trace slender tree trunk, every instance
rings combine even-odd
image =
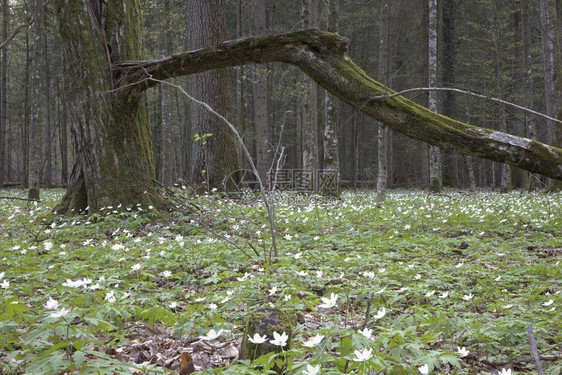
[[[6,126],[7,112],[7,80],[8,58],[8,45],[0,51],[1,55],[0,66],[0,188],[4,187],[5,175],[5,169],[8,171],[9,167],[6,161],[6,137],[7,131]],[[7,40],[8,36],[8,28],[10,16],[10,7],[7,0],[2,0],[2,7],[3,11],[2,20],[2,40]]]
[[[22,162],[21,175],[21,188],[29,188],[29,182],[29,132],[31,112],[30,107],[30,89],[31,63],[31,56],[29,38],[29,32],[26,32],[26,54],[25,77],[24,109],[24,113],[20,139],[22,140],[21,158]]]
[[[42,57],[44,50],[44,4],[43,0],[35,0],[35,7],[34,38],[31,84],[31,110],[29,140],[30,147],[29,168],[29,182],[28,199],[40,200],[40,176],[42,167],[43,155],[43,145],[41,137],[41,133],[44,127],[43,110],[41,103],[42,75]]]
[[[52,145],[53,141],[51,128],[52,124],[51,117],[52,113],[51,106],[51,65],[49,53],[49,45],[47,28],[48,28],[46,15],[44,13],[44,26],[43,30],[44,36],[44,41],[43,45],[44,49],[44,73],[45,83],[43,88],[45,104],[44,109],[45,116],[44,131],[45,146],[44,153],[44,163],[42,159],[44,180],[47,188],[51,188],[53,184],[52,177]]]
[[[338,99],[330,93],[326,93],[326,106],[324,138],[324,159],[323,168],[326,178],[331,177],[335,178],[335,181],[327,180],[322,184],[323,194],[339,197],[341,193],[341,185],[340,181],[341,177],[339,154],[340,115],[341,105]],[[328,5],[329,7],[328,26],[327,28],[329,32],[338,32],[339,0],[330,0]]]
[[[547,115],[554,117],[558,117],[561,109],[559,101],[561,97],[560,89],[562,84],[560,61],[560,37],[558,12],[556,0],[539,0],[539,9],[541,29],[541,40],[543,59],[544,79]],[[547,143],[558,146],[562,146],[562,126],[551,121],[547,121]],[[562,189],[562,182],[558,181],[551,181],[548,190],[558,190]]]
[[[316,82],[307,75],[303,75],[304,94],[303,95],[303,119],[302,123],[303,127],[303,169],[316,173],[319,168],[318,131],[317,95],[318,89]],[[314,27],[318,27],[318,0],[302,0],[303,9],[302,13],[304,28]],[[316,185],[313,190],[316,190]]]
[[[389,85],[390,54],[389,47],[390,25],[389,2],[384,0],[381,3],[380,42],[379,65],[379,79],[384,85]],[[380,205],[384,199],[385,193],[387,187],[388,173],[388,128],[383,124],[378,122],[377,151],[378,156],[377,189],[376,204]]]
[[[359,155],[358,129],[357,119],[358,117],[358,112],[354,107],[352,118],[352,126],[351,135],[352,141],[351,150],[352,172],[351,185],[354,190],[358,187]]]
[[[270,167],[271,159],[269,151],[271,139],[269,121],[269,113],[268,104],[269,100],[268,83],[268,76],[269,68],[267,64],[259,64],[254,68],[257,73],[254,86],[254,114],[257,167],[260,177],[263,182],[267,181],[267,173]],[[259,36],[263,36],[267,34],[267,21],[266,0],[256,0],[254,11],[254,24],[255,34]]]
[[[170,187],[174,182],[174,144],[172,140],[173,135],[172,126],[172,112],[170,86],[166,84],[160,84],[161,96],[161,117],[160,140],[160,156],[159,160],[160,164],[158,169],[159,173],[159,181],[165,186]],[[160,36],[159,34],[161,54],[163,57],[169,55],[171,50],[170,46],[169,25],[169,1],[160,1],[159,6],[164,9],[160,16]]]
[[[504,97],[504,90],[502,76],[502,56],[501,37],[499,21],[499,12],[498,5],[496,0],[491,0],[490,4],[493,14],[493,29],[492,34],[495,58],[494,65],[494,70],[496,91],[496,95],[499,97]],[[504,164],[500,164],[499,169],[500,179],[499,183],[501,192],[508,192],[511,188],[511,166]],[[503,132],[507,132],[507,123],[505,107],[504,105],[500,104],[498,110],[499,130]]]
[[[59,130],[60,155],[61,161],[61,185],[65,187],[68,183],[68,134],[67,113],[66,100],[59,84],[57,82],[58,101],[59,105],[58,112],[58,120],[60,125]]]
[[[559,69],[558,66],[559,62],[558,55],[555,44],[558,40],[557,24],[556,19],[556,5],[555,0],[539,0],[541,35],[541,40],[543,59],[543,66],[545,87],[546,105],[546,114],[552,117],[557,117],[559,109],[559,94],[555,81]],[[549,120],[547,123],[547,142],[554,145],[554,129],[556,125]]]
[[[195,139],[196,134],[202,139],[207,135],[212,134],[205,140],[196,140],[193,144],[191,181],[197,187],[223,189],[224,183],[231,187],[232,178],[236,184],[240,173],[239,168],[236,141],[231,131],[217,118],[205,109],[197,105],[192,105],[191,111],[192,133]],[[190,27],[188,38],[189,49],[193,50],[215,44],[224,40],[226,35],[225,0],[208,1],[204,0],[189,0],[188,15],[188,23]],[[231,118],[229,78],[227,70],[216,70],[193,75],[190,79],[190,92],[197,99],[209,104],[213,109],[227,118]]]
[[[531,53],[531,26],[529,10],[529,0],[521,0],[520,4],[521,10],[522,47],[523,63],[523,85],[524,99],[523,106],[527,108],[532,109],[534,105],[533,100],[532,58]],[[525,136],[530,139],[535,139],[536,137],[535,125],[533,117],[528,114],[524,114]],[[531,173],[526,173],[524,188],[528,190],[532,189],[534,177]]]
[[[443,44],[442,71],[443,87],[455,87],[456,44],[456,30],[455,26],[456,12],[456,0],[444,0],[442,15],[443,23],[442,27],[443,33]],[[458,167],[458,157],[457,153],[450,151],[443,151],[443,157],[444,161],[443,174],[444,183],[454,187],[460,187],[460,179]],[[446,116],[450,117],[454,116],[455,106],[455,95],[451,92],[445,92],[443,97],[442,112]]]
[[[438,43],[437,0],[428,0],[428,17],[429,25],[428,30],[429,34],[428,49],[428,81],[429,87],[437,87],[438,53]],[[429,190],[436,193],[442,191],[442,175],[441,150],[435,146],[429,146]],[[437,92],[429,92],[429,109],[438,113]]]

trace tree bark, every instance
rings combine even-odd
[[[340,36],[313,29],[263,37],[251,37],[221,43],[211,47],[158,60],[121,62],[114,65],[120,77],[129,83],[136,82],[135,90],[141,91],[157,84],[149,78],[167,79],[173,76],[187,75],[207,70],[252,63],[283,62],[295,65],[309,75],[323,87],[344,101],[393,129],[408,136],[445,149],[455,150],[461,153],[509,164],[557,179],[562,179],[562,149],[529,139],[471,125],[437,114],[401,96],[376,98],[394,92],[365,74],[347,55],[349,40]]]
[[[428,0],[428,19],[429,23],[428,28],[428,81],[429,87],[437,87],[438,53],[438,43],[437,0]],[[442,174],[441,151],[438,147],[429,145],[429,191],[436,193],[442,191]],[[429,91],[429,108],[431,111],[438,112],[437,93]]]
[[[377,181],[377,188],[376,204],[379,205],[383,202],[387,188],[388,174],[388,127],[379,122],[378,124],[377,145],[377,158],[378,162]],[[389,9],[390,3],[386,0],[382,0],[381,5],[380,42],[379,65],[379,78],[384,85],[389,85],[390,53],[389,48],[390,30],[390,18]]]
[[[0,189],[4,186],[6,159],[6,126],[7,112],[6,114],[7,106],[7,85],[8,53],[8,48],[6,47],[1,50],[0,71]],[[2,40],[7,40],[8,36],[8,28],[10,16],[10,8],[7,0],[2,0],[2,7],[3,11],[2,20]]]
[[[41,103],[42,75],[42,57],[44,50],[44,4],[43,0],[35,0],[35,15],[33,53],[31,84],[31,109],[29,139],[29,180],[28,199],[33,200],[40,200],[40,190],[39,185],[42,166],[43,144],[41,137],[41,133],[44,127],[43,109]]]
[[[523,106],[532,110],[534,105],[533,98],[532,60],[531,51],[531,27],[529,9],[529,0],[521,0],[520,6],[521,8],[522,52],[523,58],[523,89],[524,97]],[[534,139],[536,138],[535,124],[533,117],[526,113],[524,117],[525,135],[527,138]],[[531,174],[527,173],[524,184],[526,189],[531,190],[533,183],[533,177]]]
[[[269,67],[265,64],[260,64],[255,67],[256,75],[254,86],[254,115],[257,169],[263,182],[267,181],[267,173],[270,167],[271,160],[269,151],[270,147],[270,136],[268,100],[269,96],[268,89],[268,77]],[[254,21],[255,35],[264,37],[267,33],[267,23],[266,0],[255,0]]]
[[[318,115],[317,110],[318,90],[316,82],[307,75],[303,75],[303,82],[304,90],[302,99],[303,107],[303,118],[302,122],[303,132],[303,162],[302,160],[303,169],[310,171],[315,174],[319,168],[318,130]],[[303,10],[302,15],[303,19],[303,23],[306,28],[311,27],[316,27],[318,23],[318,0],[302,0]],[[314,186],[314,190],[316,191],[317,186]]]
[[[239,169],[236,141],[231,131],[217,118],[200,106],[193,105],[191,111],[192,135],[202,137],[211,134],[205,141],[193,141],[191,182],[197,187],[214,188],[222,189],[223,183],[228,182],[232,177],[237,184]],[[210,1],[204,0],[189,0],[188,5],[188,19],[190,27],[188,38],[188,49],[198,49],[222,41],[226,35],[225,0]],[[191,94],[197,99],[203,101],[227,118],[231,118],[229,79],[227,70],[205,71],[190,78],[189,86]]]
[[[327,180],[322,184],[322,194],[332,196],[339,197],[341,193],[341,179],[339,153],[340,114],[341,106],[339,99],[330,93],[326,93],[326,103],[325,126],[323,139],[324,151],[323,175],[327,177],[334,177],[336,180],[329,184]],[[339,0],[329,0],[329,4],[328,26],[327,28],[328,32],[333,32],[337,33],[338,29]]]
[[[172,108],[170,103],[171,99],[170,86],[166,84],[160,84],[161,96],[161,115],[160,142],[161,149],[159,163],[159,181],[165,186],[170,187],[174,182],[174,145],[172,140],[173,134],[171,129],[172,125]],[[169,1],[161,1],[159,5],[164,10],[160,15],[160,33],[159,38],[161,53],[163,57],[169,55],[171,51],[170,45],[169,26]]]
[[[69,111],[73,126],[74,140],[74,162],[67,192],[55,209],[58,213],[69,213],[85,210],[95,212],[110,205],[128,207],[162,207],[162,197],[153,183],[154,175],[150,129],[143,91],[129,85],[126,77],[115,77],[112,65],[114,61],[141,59],[143,48],[141,42],[141,11],[139,3],[135,0],[107,3],[95,0],[53,0],[53,5],[63,46],[65,61],[64,67]]]

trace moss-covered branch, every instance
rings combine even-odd
[[[226,42],[207,48],[157,60],[147,61],[121,62],[114,66],[119,84],[132,90],[143,90],[156,83],[145,78],[165,79],[177,76],[192,74],[208,70],[252,63],[284,62],[297,66],[327,90],[348,103],[400,133],[442,148],[457,151],[463,154],[475,156],[513,165],[529,171],[562,180],[562,149],[551,146],[529,139],[474,126],[437,114],[401,96],[375,99],[393,91],[366,75],[347,55],[349,40],[338,35],[313,29],[284,34],[248,38]]]

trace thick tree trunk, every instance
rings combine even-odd
[[[231,178],[238,182],[239,168],[236,141],[231,131],[215,116],[200,106],[192,105],[191,112],[192,136],[198,135],[201,140],[206,135],[212,134],[205,141],[195,140],[193,144],[191,182],[197,187],[215,188],[222,189],[224,182],[228,183]],[[226,33],[225,8],[225,0],[210,1],[204,0],[189,0],[188,5],[188,17],[190,28],[188,39],[188,49],[196,49],[205,47],[224,40]],[[192,96],[206,103],[227,118],[231,118],[229,81],[228,72],[224,70],[202,72],[190,78],[189,88]]]
[[[562,149],[525,138],[474,126],[437,114],[401,96],[387,97],[392,90],[371,78],[351,61],[347,53],[349,40],[340,36],[313,29],[263,37],[251,37],[222,43],[208,48],[154,61],[136,61],[117,63],[115,68],[128,83],[137,82],[136,89],[142,90],[157,84],[147,78],[147,74],[158,79],[165,79],[175,76],[186,75],[212,69],[251,63],[260,63],[277,61],[293,64],[309,75],[323,87],[346,102],[393,129],[408,136],[445,149],[455,150],[461,153],[505,163],[558,179],[562,179]]]
[[[137,0],[128,0],[107,3],[94,0],[54,0],[53,4],[64,49],[66,86],[68,91],[68,107],[73,126],[75,158],[67,193],[55,209],[56,212],[67,213],[80,210],[95,212],[106,206],[121,204],[125,207],[141,206],[145,209],[152,205],[160,207],[163,200],[153,184],[154,174],[150,129],[142,91],[127,85],[126,77],[115,77],[111,67],[112,61],[142,59],[141,30],[141,11]],[[119,90],[119,84],[125,88]]]

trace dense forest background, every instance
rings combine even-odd
[[[430,0],[371,1],[231,0],[217,2],[225,13],[216,17],[226,20],[225,39],[237,39],[245,36],[286,32],[311,27],[334,30],[351,40],[351,56],[366,72],[395,90],[432,86],[461,88],[496,97],[546,113],[545,80],[542,41],[545,28],[540,16],[538,1],[519,0],[437,0],[437,82],[429,82]],[[281,164],[284,169],[325,168],[324,135],[334,106],[338,105],[336,134],[339,141],[339,162],[343,187],[374,187],[380,166],[379,123],[348,105],[337,104],[300,71],[289,65],[274,63],[231,68],[217,92],[229,99],[227,105],[216,109],[230,119],[242,136],[261,172],[269,167],[276,151],[283,150]],[[72,133],[62,83],[62,50],[53,15],[47,2],[43,18],[40,85],[33,85],[34,26],[22,27],[34,19],[36,2],[28,0],[2,0],[2,42],[15,34],[13,40],[2,48],[1,75],[0,186],[28,186],[31,149],[40,149],[40,184],[45,187],[66,186],[73,158]],[[174,86],[161,85],[148,91],[147,99],[152,130],[156,177],[164,186],[182,180],[189,184],[193,179],[194,149],[202,143],[196,108]],[[143,0],[146,59],[152,59],[196,48],[191,35],[202,27],[193,10],[195,0]],[[552,143],[553,133],[547,121],[539,117],[530,118],[521,111],[471,96],[439,92],[435,96],[438,112],[466,122]],[[441,156],[444,185],[458,188],[501,187],[503,176],[510,176],[503,188],[528,187],[538,181],[513,167],[510,175],[497,163],[445,152]],[[387,187],[392,188],[427,187],[430,179],[428,145],[396,133],[383,133],[388,164]],[[38,88],[41,129],[39,136],[31,136],[33,86]],[[192,76],[169,80],[199,97]],[[407,96],[422,104],[429,105],[428,93],[417,92]],[[308,149],[318,150],[310,164]],[[240,156],[239,165],[248,163]]]

